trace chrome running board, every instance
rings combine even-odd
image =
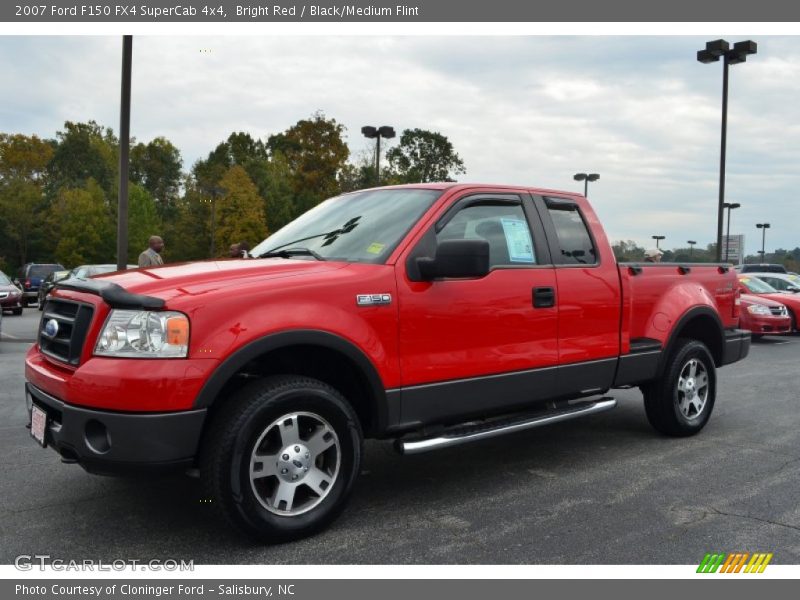
[[[603,412],[612,409],[617,406],[617,401],[612,398],[605,397],[595,401],[583,402],[560,410],[519,416],[515,419],[504,419],[474,424],[458,426],[446,430],[436,437],[420,439],[397,440],[395,444],[397,450],[403,454],[417,454],[429,451],[491,438],[507,434]]]

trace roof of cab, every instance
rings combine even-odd
[[[574,197],[584,197],[580,193],[543,188],[538,188],[522,185],[515,185],[483,183],[445,182],[432,182],[430,183],[404,184],[399,185],[375,187],[357,191],[367,191],[387,189],[422,189],[445,190],[454,189],[489,188],[501,190],[524,190],[532,193],[544,195],[554,195]]]

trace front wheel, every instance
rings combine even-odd
[[[695,340],[681,339],[669,357],[661,377],[643,388],[644,402],[647,417],[651,425],[658,431],[666,435],[682,437],[696,434],[706,425],[713,409],[716,393],[716,374],[713,358],[705,344]]]
[[[343,509],[360,468],[363,438],[357,416],[348,402],[337,390],[318,380],[296,376],[276,376],[257,381],[244,388],[214,415],[201,452],[200,470],[207,498],[218,507],[225,518],[243,532],[261,542],[282,542],[301,538],[319,531],[333,521]]]

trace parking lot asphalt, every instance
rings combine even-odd
[[[79,466],[62,464],[54,451],[37,447],[25,427],[23,356],[30,344],[0,342],[0,563],[9,564],[19,554],[45,554],[65,560],[165,559],[194,560],[196,564],[394,564],[398,563],[501,564],[698,564],[706,552],[774,552],[774,564],[800,564],[800,416],[798,396],[799,336],[755,342],[747,360],[719,370],[719,397],[709,424],[697,437],[675,440],[658,435],[647,423],[638,389],[613,392],[620,406],[601,415],[422,455],[401,457],[385,442],[367,442],[365,462],[348,509],[332,527],[316,537],[284,545],[259,547],[229,530],[200,499],[199,481],[182,475],[130,479],[89,476]],[[28,319],[39,318],[36,309],[27,309]]]

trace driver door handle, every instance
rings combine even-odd
[[[552,287],[534,287],[532,296],[534,308],[547,308],[555,306],[555,289]]]

